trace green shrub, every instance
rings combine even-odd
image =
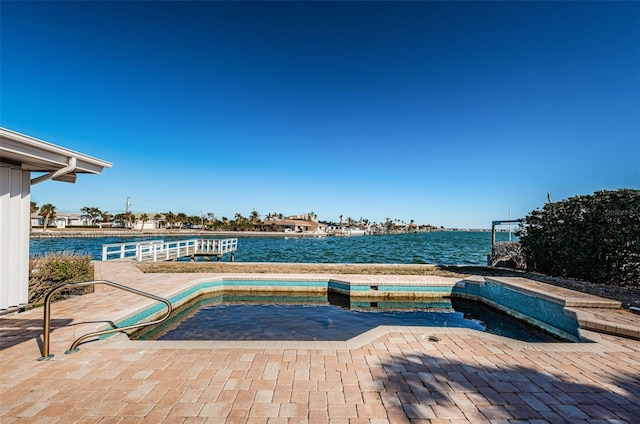
[[[29,262],[30,275],[29,282],[29,304],[38,304],[43,303],[45,295],[53,288],[69,282],[80,282],[93,280],[94,273],[90,255],[80,256],[67,253],[54,253],[43,256],[31,256]],[[90,287],[81,287],[76,289],[64,290],[56,295],[55,300],[73,295],[83,294],[94,290]]]
[[[525,219],[521,233],[519,234],[527,269],[554,276],[576,278],[602,284],[640,286],[640,190],[622,189],[615,191],[599,191],[591,195],[572,197],[559,202],[545,204],[543,208],[531,212]]]

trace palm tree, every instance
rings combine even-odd
[[[39,211],[37,210],[39,209],[36,202],[32,201],[30,203],[30,207],[29,226],[31,232],[32,226],[31,215]]]
[[[234,217],[233,228],[235,230],[241,229],[245,225],[245,221],[247,221],[247,219],[240,213],[236,213]]]
[[[218,229],[220,226],[220,221],[216,216],[214,213],[209,213],[207,214],[208,220],[208,225],[210,229]]]
[[[44,218],[44,222],[43,231],[46,231],[47,226],[50,219],[55,219],[56,216],[55,211],[55,206],[49,203],[48,203],[41,206],[38,214]]]
[[[203,223],[204,219],[203,216],[193,215],[192,215],[188,217],[187,221],[190,227],[191,228],[195,228],[196,226],[202,228]]]
[[[102,212],[96,207],[84,207],[80,209],[81,213],[88,215],[90,218],[90,225],[94,225],[95,221],[96,221],[97,217],[102,215]]]
[[[389,233],[393,230],[394,226],[393,221],[389,218],[387,217],[385,222],[385,226],[387,233]]]
[[[159,221],[161,220],[162,216],[161,214],[157,213],[156,213],[153,218],[155,222],[155,228],[159,228]]]
[[[250,215],[250,219],[252,223],[254,225],[260,221],[260,214],[254,209],[253,209]]]
[[[145,224],[149,219],[148,215],[146,213],[142,213],[144,214],[141,214],[140,219],[142,221],[141,230],[140,229],[141,233],[144,229]]]
[[[130,230],[133,230],[133,224],[135,223],[136,219],[135,215],[131,212],[128,212],[124,214],[125,218],[126,219],[128,223],[127,225]]]
[[[117,223],[120,227],[124,226],[125,217],[124,213],[117,213],[119,214],[115,214],[113,217],[114,224]]]
[[[188,218],[186,214],[181,212],[176,215],[177,226],[179,230],[180,228],[181,230],[183,223],[184,223],[188,221]]]
[[[175,214],[174,214],[170,211],[166,213],[165,212],[165,216],[168,228],[172,228],[175,221]]]
[[[109,213],[107,212],[102,212],[101,215],[102,222],[105,223],[109,222],[110,218],[114,217]]]

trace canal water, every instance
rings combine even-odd
[[[319,238],[273,237],[238,237],[238,249],[235,255],[235,262],[347,263],[418,264],[465,265],[486,265],[487,256],[491,249],[491,232],[441,231],[438,232],[376,236],[330,237]],[[66,252],[76,254],[88,255],[97,260],[101,260],[103,244],[149,240],[184,240],[197,237],[187,235],[179,237],[120,237],[31,239],[29,252],[33,255],[42,255],[53,252]],[[509,241],[509,233],[499,231],[496,235],[497,241]],[[226,254],[222,261],[228,261],[230,256]]]

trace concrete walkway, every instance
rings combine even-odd
[[[42,308],[0,317],[0,422],[51,423],[410,423],[569,423],[640,422],[640,340],[584,330],[593,343],[526,343],[465,329],[418,327],[380,327],[346,342],[191,342],[129,341],[125,334],[81,345],[80,352],[64,355],[74,338],[132,313],[151,302],[128,293],[105,287],[91,294],[59,302],[53,306],[52,360],[41,362]],[[97,263],[96,276],[164,296],[170,295],[212,274],[141,274],[132,263]],[[618,323],[607,332],[622,333],[640,328],[640,316],[619,310],[590,308],[586,295],[584,303],[571,308],[597,331],[597,323]],[[576,300],[582,295],[531,281],[529,288]],[[510,283],[529,284],[525,280]]]

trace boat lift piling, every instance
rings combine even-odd
[[[492,258],[496,251],[496,226],[506,224],[520,224],[525,220],[521,219],[517,219],[515,220],[510,219],[506,220],[498,220],[492,221],[491,232],[491,253],[487,255],[487,266],[493,267]]]

